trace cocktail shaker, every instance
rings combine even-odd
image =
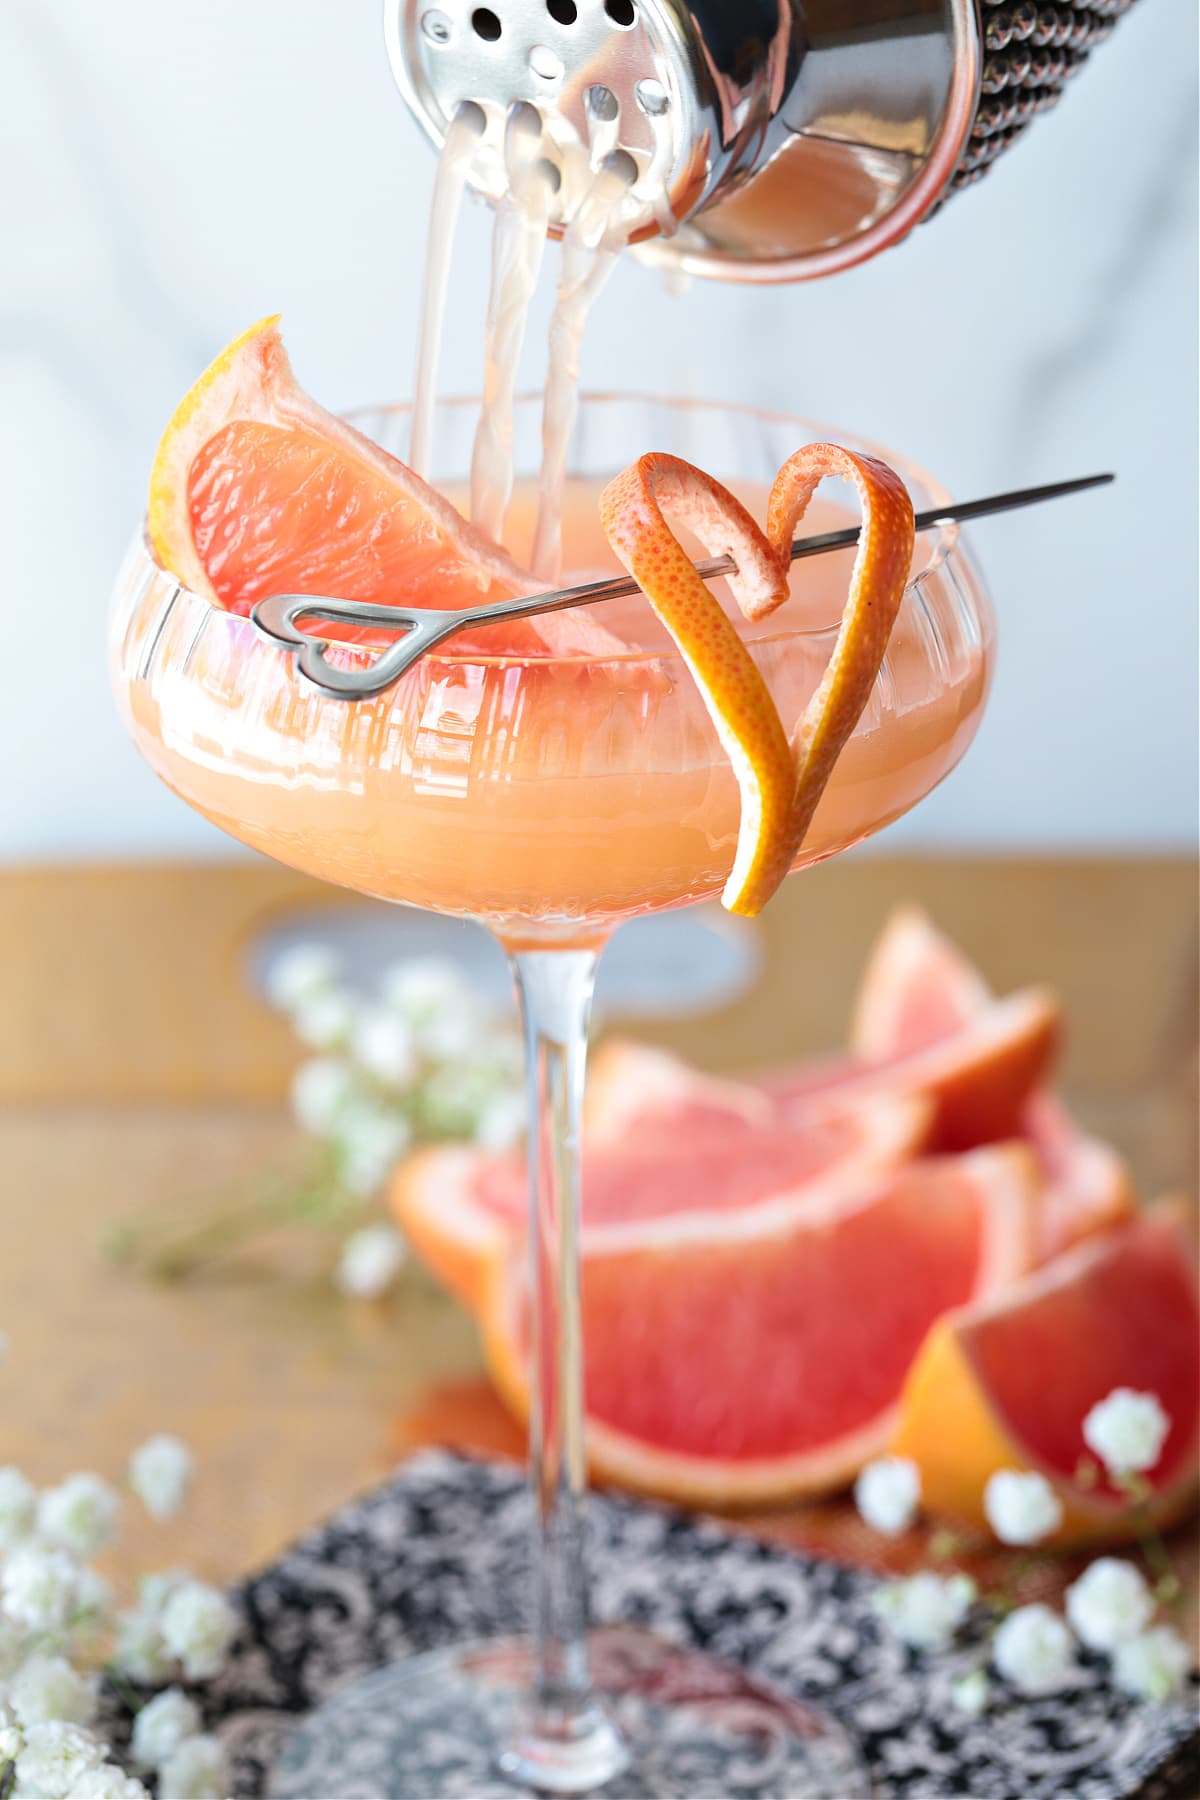
[[[643,254],[696,275],[751,282],[782,282],[828,274],[872,256],[935,212],[951,192],[972,183],[1061,95],[1066,82],[1134,0],[488,0],[385,0],[385,30],[392,71],[417,118],[438,145],[463,101],[480,103],[488,125],[469,180],[493,200],[505,189],[504,122],[514,102],[533,103],[565,156],[629,151],[650,201],[633,234]]]

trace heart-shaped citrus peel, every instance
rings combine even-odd
[[[759,912],[790,870],[838,757],[867,705],[902,599],[912,560],[914,525],[912,502],[900,477],[880,459],[819,442],[798,450],[780,469],[769,495],[766,535],[724,485],[681,459],[659,453],[645,454],[610,483],[600,499],[601,521],[613,549],[673,636],[694,679],[736,774],[742,798],[735,859],[721,899],[728,910],[749,916]],[[759,621],[787,599],[791,543],[816,488],[825,476],[841,476],[858,490],[863,524],[838,633],[826,671],[789,740],[766,683],[734,627],[673,534],[669,519],[687,526],[710,554],[729,553],[737,568],[729,583],[745,618]]]
[[[742,640],[671,530],[669,519],[687,526],[710,554],[731,553],[738,569],[729,582],[745,615],[760,616],[787,597],[786,575],[766,538],[750,514],[720,482],[679,458],[654,452],[639,458],[609,484],[600,498],[601,522],[614,552],[640,586],[679,647],[737,776],[741,795],[741,814],[734,864],[725,889],[725,904],[735,910],[758,910],[734,904],[748,896],[768,896],[787,871],[779,866],[780,848],[790,837],[794,776],[788,739],[768,688]]]

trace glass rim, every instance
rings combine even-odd
[[[952,496],[940,481],[912,459],[846,427],[833,427],[790,411],[701,396],[671,397],[645,390],[600,389],[579,391],[579,406],[643,405],[681,411],[725,413],[776,426],[794,425],[807,435],[797,443],[849,440],[850,446],[881,457],[901,475],[910,491],[914,483],[929,507],[950,505]],[[680,657],[679,647],[617,651],[603,657],[579,653],[569,655],[487,654],[477,651],[455,654],[450,640],[424,654],[421,663],[447,667],[593,667],[662,665]],[[956,521],[945,521],[917,535],[917,542],[928,546],[928,559],[906,582],[901,607],[925,600],[920,590],[956,550],[962,527]],[[159,561],[144,519],[139,536],[143,551],[156,570],[176,585],[178,596],[237,626],[256,632],[253,620],[187,585]],[[834,637],[840,627],[840,617],[820,626],[781,625],[742,638],[748,649]],[[412,400],[376,404],[364,403],[346,408],[339,416],[361,430],[364,419],[411,414]],[[437,398],[434,413],[479,407],[479,395],[457,394]],[[344,642],[334,648],[375,661],[388,646]],[[522,390],[514,396],[514,407],[540,405],[544,396],[537,390]],[[275,647],[255,635],[265,649]]]

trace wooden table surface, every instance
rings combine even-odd
[[[173,1430],[196,1450],[201,1475],[186,1517],[143,1533],[114,1557],[114,1572],[184,1560],[210,1578],[227,1580],[266,1561],[297,1533],[383,1474],[400,1448],[446,1434],[500,1447],[516,1442],[478,1383],[479,1359],[468,1320],[416,1275],[385,1303],[348,1302],[333,1294],[307,1239],[279,1237],[217,1276],[163,1289],[106,1262],[99,1241],[114,1221],[192,1213],[230,1180],[285,1165],[298,1146],[282,1100],[297,1047],[244,981],[246,949],[258,931],[294,910],[354,902],[275,866],[250,861],[225,865],[13,870],[0,874],[0,1153],[8,1231],[0,1266],[0,1325],[9,1337],[0,1457],[45,1482],[83,1466],[117,1477],[129,1451],[151,1431]],[[1196,1166],[1195,876],[1187,860],[968,860],[847,857],[789,884],[757,927],[764,956],[755,988],[718,1012],[642,1032],[717,1070],[735,1070],[837,1045],[865,949],[894,902],[917,899],[975,956],[997,988],[1048,980],[1062,991],[1071,1028],[1063,1086],[1082,1117],[1129,1155],[1145,1194],[1194,1189]],[[797,1542],[825,1542],[827,1514],[818,1507],[789,1513],[770,1527]]]

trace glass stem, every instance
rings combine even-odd
[[[586,1476],[583,1418],[583,1362],[580,1308],[580,1137],[588,1024],[598,953],[597,949],[515,951],[511,959],[524,1028],[529,1096],[529,1198],[531,1403],[530,1458],[535,1517],[532,1706],[524,1736],[502,1760],[507,1773],[551,1793],[585,1792],[606,1780],[625,1762],[621,1741],[591,1692],[587,1659]]]

